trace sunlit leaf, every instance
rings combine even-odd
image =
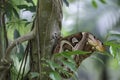
[[[59,73],[55,71],[53,72],[51,72],[50,75],[49,75],[52,80],[62,80],[62,79]]]
[[[37,5],[37,1],[39,0],[33,0],[33,2],[36,6]]]

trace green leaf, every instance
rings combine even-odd
[[[30,11],[32,12],[35,12],[36,10],[36,6],[29,6],[28,9],[25,9]]]
[[[59,74],[60,73],[64,75],[69,78],[69,76],[70,78],[73,74],[69,72],[66,70],[62,70],[64,69],[60,70]]]
[[[16,6],[20,9],[27,9],[29,7],[26,5],[18,5]]]
[[[88,54],[89,52],[82,51],[78,50],[74,51],[67,51],[55,54],[54,56],[57,57],[62,56],[60,55],[65,56],[70,57],[70,56],[79,54],[83,55],[81,54]]]
[[[65,66],[66,65],[69,69],[70,67],[70,71],[71,69],[74,73],[75,72],[77,68],[76,69],[76,64],[74,64],[70,62],[63,60],[61,60]]]
[[[10,20],[13,14],[12,13],[14,7],[13,7],[12,3],[6,2],[5,8],[4,9],[6,13],[6,15]]]
[[[105,4],[106,2],[106,0],[100,0],[100,2]]]
[[[92,4],[96,9],[98,6],[95,0],[92,0]]]
[[[29,77],[31,78],[29,79],[32,79],[39,76],[39,73],[35,72],[31,72]]]
[[[47,59],[47,62],[50,66],[53,71],[55,71],[55,68],[61,68],[61,66],[53,61],[52,60],[48,61]]]
[[[34,5],[37,5],[37,1],[39,0],[33,0]]]
[[[64,57],[68,59],[68,61],[69,61],[74,64],[75,64],[75,62],[73,58],[72,59],[72,55],[82,55],[90,53],[88,52],[77,50],[78,51],[74,51],[70,52],[72,51],[67,51],[60,53],[55,54],[53,55],[53,59],[58,59],[59,58],[60,60],[60,56],[61,57]],[[65,58],[61,58],[62,59],[63,59]]]
[[[34,4],[33,3],[34,0],[26,0],[26,2]]]
[[[78,55],[76,54],[80,55],[79,54],[81,55],[90,53],[91,52],[79,51],[81,50],[77,50],[75,51],[69,52],[68,56],[69,55],[71,56],[74,55]],[[66,54],[67,54],[67,53],[66,52]]]
[[[62,80],[62,79],[59,73],[55,71],[53,72],[51,72],[50,75],[49,75],[52,80]]]
[[[30,24],[32,23],[30,22],[26,22],[25,25],[25,27],[29,25]]]
[[[120,43],[116,41],[108,41],[104,43],[105,45],[109,46],[120,47]]]
[[[117,48],[113,46],[110,46],[110,51],[111,55],[115,58],[117,53]]]
[[[115,31],[113,30],[109,32],[110,36],[115,36],[120,38],[120,32],[119,31]]]
[[[13,10],[13,12],[18,19],[19,17],[19,15],[16,9],[15,8],[11,9]]]

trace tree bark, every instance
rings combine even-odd
[[[1,24],[2,14],[0,9],[0,61],[3,55],[1,54],[3,53],[2,50],[2,22]]]
[[[48,78],[48,74],[47,72],[50,70],[49,67],[44,66],[45,62],[46,64],[45,60],[50,59],[51,53],[53,51],[51,51],[55,41],[53,37],[53,36],[58,35],[60,35],[61,24],[62,16],[62,0],[38,0],[37,12],[36,19],[34,24],[34,28],[36,28],[36,36],[32,41],[32,53],[31,58],[32,56],[31,63],[31,72],[37,72],[41,75],[37,78],[32,79],[35,80],[46,80],[50,79]],[[46,73],[44,73],[45,71]]]
[[[5,55],[5,51],[8,45],[7,35],[5,23],[5,10],[2,8],[0,8],[0,59]],[[5,5],[5,1],[4,0],[0,0],[0,5],[3,5],[4,8]]]
[[[5,10],[3,9],[5,5],[3,4],[5,4],[5,0],[0,0],[0,5],[2,5],[2,7],[0,7],[0,62],[1,60],[5,54],[5,51],[8,45],[7,35],[5,23]],[[0,63],[0,80],[8,80],[9,79],[8,74],[9,76],[9,69],[8,71],[9,67],[7,66],[10,66],[3,63]],[[1,65],[2,65],[2,66],[1,67]],[[6,76],[8,77],[5,77]]]

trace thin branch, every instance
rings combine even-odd
[[[10,53],[12,49],[17,45],[15,44],[19,44],[26,41],[33,39],[35,37],[35,33],[36,33],[34,28],[31,32],[25,35],[18,38],[11,43],[8,47],[6,51],[6,53],[3,59],[3,61],[7,62],[11,62],[10,57]]]

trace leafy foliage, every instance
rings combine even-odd
[[[35,72],[31,72],[29,75],[29,78],[32,79],[39,76],[39,73]]]
[[[119,65],[120,61],[120,57],[119,59],[120,53],[120,32],[115,31],[117,32],[113,31],[115,32],[111,32],[108,34],[108,38],[111,37],[114,39],[108,40],[110,41],[105,42],[105,45],[110,46],[109,49],[110,53],[113,57],[113,58],[117,59],[119,66],[120,64]],[[115,37],[113,36],[117,37],[118,38],[114,38]]]
[[[19,37],[20,37],[21,32],[23,34],[28,32],[29,30],[30,32],[30,27],[27,27],[31,25],[31,24],[32,23],[25,19],[21,19],[20,15],[20,11],[22,10],[25,11],[29,11],[34,13],[36,10],[36,8],[37,0],[6,0],[5,4],[4,5],[0,3],[0,10],[1,10],[6,13],[6,24],[8,31],[8,37],[9,35],[11,40],[14,36],[14,40],[15,39]],[[70,73],[60,65],[63,64],[69,68],[75,73],[77,69],[76,67],[76,63],[75,62],[71,56],[75,55],[79,55],[88,54],[88,52],[79,51],[75,51],[71,52],[67,51],[69,52],[64,52],[53,55],[52,59],[50,60],[45,59],[45,61],[48,63],[46,64],[47,66],[48,64],[51,69],[50,75],[49,75],[52,80],[62,80],[61,73],[62,73],[69,77],[70,76],[74,75]],[[104,43],[107,47],[108,45],[108,49],[107,53],[110,53],[114,59],[112,63],[114,64],[112,65],[120,65],[120,32],[110,32],[108,35],[108,37],[117,37],[117,39],[109,40],[108,40]],[[14,64],[11,70],[15,76],[12,76],[13,80],[15,80],[19,70],[21,63],[22,58],[23,60],[24,45],[20,44],[21,45],[17,45],[18,50],[19,48],[19,53],[16,52],[15,54],[19,54],[18,56],[14,55],[13,54]],[[35,72],[31,72],[29,78],[32,79],[39,76],[39,73]],[[98,2],[97,0],[92,0],[92,4],[96,9],[98,6]],[[67,7],[69,4],[68,0],[63,0]],[[99,2],[100,2],[104,4],[106,3],[106,0],[99,0]],[[96,57],[93,58],[100,61],[103,63],[102,60],[101,60]],[[14,35],[10,36],[12,35],[9,33],[14,33]],[[25,68],[28,69],[29,67],[29,65]],[[27,73],[29,71],[26,71],[26,72]],[[28,65],[29,63],[29,62],[27,63]],[[75,0],[70,0],[73,1]],[[67,60],[64,59],[66,58]],[[15,52],[14,50],[13,52]]]
[[[0,7],[1,8],[0,11],[2,9],[3,13],[4,11],[6,16],[5,19],[6,17],[5,21],[6,19],[6,23],[5,27],[6,26],[9,42],[11,42],[11,40],[14,40],[18,38],[19,36],[20,38],[22,33],[22,35],[24,34],[31,30],[30,28],[31,28],[30,26],[32,25],[30,21],[31,21],[33,20],[28,21],[27,19],[22,19],[21,14],[21,12],[26,11],[30,11],[35,12],[36,10],[35,11],[36,4],[35,6],[34,2],[30,2],[30,0],[29,1],[29,2],[28,4],[28,0],[24,1],[26,0],[6,0],[6,3],[5,1],[4,5],[0,5]],[[26,61],[24,58],[24,52],[26,45],[26,43],[22,44],[17,44],[16,42],[16,47],[12,50],[11,54],[11,58],[12,58],[14,64],[12,66],[10,74],[11,74],[11,80],[16,80],[17,78],[21,79],[21,78],[26,76],[26,75],[30,69],[29,57],[28,55]],[[33,78],[35,76],[37,76],[33,74]],[[27,7],[26,8],[24,7],[23,6],[23,5]],[[20,8],[18,7],[19,5],[20,7]],[[4,6],[2,7],[1,6]]]
[[[62,80],[62,79],[59,73],[55,71],[50,73],[50,78],[53,80]]]
[[[17,48],[16,55],[18,58],[20,62],[23,58],[24,56],[24,48],[22,44],[15,44],[18,46],[16,46]],[[20,34],[18,30],[16,28],[14,31],[14,40],[20,37]]]
[[[61,80],[62,76],[62,74],[68,77],[72,76],[73,74],[72,75],[70,71],[69,73],[67,69],[66,71],[65,67],[64,69],[62,65],[63,64],[67,67],[72,71],[75,73],[77,69],[76,66],[76,64],[73,58],[71,57],[74,55],[79,55],[90,54],[87,52],[81,51],[77,50],[79,51],[71,51],[73,52],[69,51],[60,53],[57,53],[53,55],[51,60],[49,61],[47,61],[47,62],[52,70],[50,73],[50,78],[54,80],[56,80],[60,79]]]

